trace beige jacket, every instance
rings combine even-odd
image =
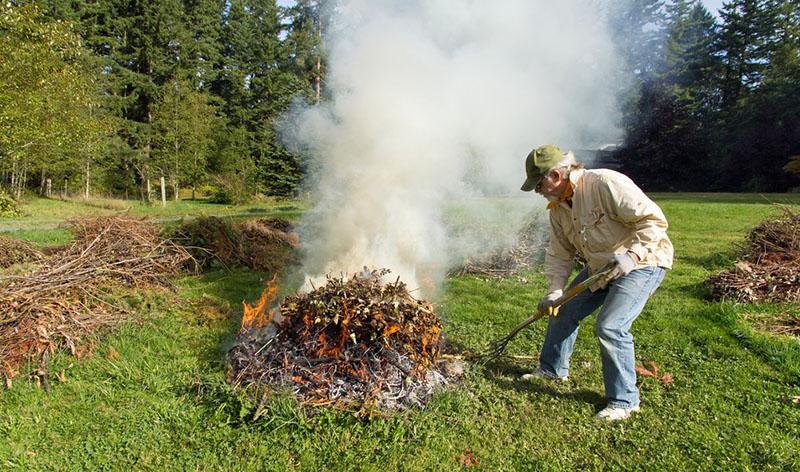
[[[574,264],[574,256],[578,253],[587,261],[591,273],[595,273],[612,260],[615,255],[631,251],[639,257],[639,267],[656,266],[668,269],[672,268],[673,246],[666,233],[668,224],[662,210],[651,200],[627,176],[611,170],[603,169],[590,170],[574,169],[569,175],[574,191],[571,207],[565,202],[550,210],[550,239],[545,258],[545,274],[551,291],[563,289]],[[603,287],[592,286],[593,291]]]

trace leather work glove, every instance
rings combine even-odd
[[[556,316],[558,312],[558,307],[553,306],[557,299],[561,297],[563,293],[563,290],[556,290],[551,292],[540,301],[538,305],[538,311],[543,312],[549,316]]]
[[[610,277],[611,280],[615,280],[628,274],[636,268],[638,263],[638,257],[630,251],[623,254],[618,254],[614,256],[613,261],[615,265],[614,270]]]

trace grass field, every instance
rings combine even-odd
[[[770,201],[800,206],[800,195],[772,195],[655,194],[668,218],[676,255],[675,266],[633,327],[638,358],[675,375],[669,387],[652,378],[641,378],[642,412],[627,422],[606,425],[591,418],[603,405],[599,352],[590,320],[578,336],[568,384],[522,383],[516,380],[532,362],[503,360],[486,367],[469,364],[463,384],[436,396],[425,410],[364,420],[342,411],[304,410],[289,398],[273,397],[267,414],[252,422],[255,404],[226,386],[224,355],[236,332],[241,299],[255,299],[268,275],[238,270],[181,278],[178,293],[145,294],[127,302],[141,313],[141,319],[98,341],[93,358],[78,360],[61,356],[52,361],[51,373],[64,372],[64,382],[53,379],[50,394],[21,380],[0,396],[0,470],[458,470],[472,467],[479,470],[800,470],[800,406],[787,400],[800,394],[800,340],[758,332],[744,320],[760,314],[797,311],[800,306],[709,303],[703,283],[710,273],[728,267],[734,259],[734,245],[760,220],[779,211]],[[450,342],[475,351],[504,334],[531,312],[545,288],[541,273],[526,274],[527,282],[461,277],[448,279],[438,306]],[[543,339],[545,323],[536,324],[512,341],[509,354],[534,355]]]
[[[68,218],[91,216],[104,216],[124,213],[133,216],[148,216],[165,223],[176,222],[201,215],[235,218],[269,216],[292,219],[300,216],[307,206],[303,202],[288,200],[269,200],[259,203],[240,205],[227,205],[211,203],[203,200],[183,200],[176,202],[170,200],[164,208],[159,203],[147,205],[138,200],[125,200],[97,199],[85,201],[81,199],[64,200],[33,197],[21,207],[22,216],[11,219],[0,219],[0,234],[26,240],[37,246],[46,246],[64,244],[71,239],[70,233],[60,226]]]

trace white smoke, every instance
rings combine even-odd
[[[306,259],[303,269],[311,280],[329,274],[351,274],[365,267],[386,267],[425,297],[432,296],[454,253],[464,254],[457,246],[470,242],[450,235],[443,221],[446,204],[492,192],[521,197],[525,156],[536,145],[551,143],[574,148],[617,138],[613,73],[616,69],[612,43],[596,1],[511,0],[495,2],[472,0],[354,0],[342,2],[334,14],[335,32],[325,39],[330,54],[326,87],[332,99],[322,105],[301,110],[292,119],[294,142],[308,151],[318,174],[312,179],[315,208],[307,214]],[[521,223],[510,214],[507,229],[513,232]],[[544,200],[530,198],[530,208]]]

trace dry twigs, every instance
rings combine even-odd
[[[230,381],[238,385],[265,385],[273,389],[288,389],[306,405],[354,404],[393,410],[425,405],[435,387],[447,381],[440,353],[442,330],[439,319],[431,305],[413,298],[399,279],[389,284],[382,284],[379,279],[389,271],[365,271],[347,280],[329,277],[326,285],[311,292],[286,298],[272,317],[255,315],[246,307],[243,328],[237,344],[228,354],[231,366]],[[270,297],[266,291],[260,304],[269,303]],[[270,289],[275,292],[274,281]]]
[[[7,268],[15,264],[30,262],[40,262],[43,258],[42,254],[28,243],[18,239],[0,236],[0,268]]]
[[[523,226],[517,234],[515,245],[510,247],[497,249],[479,258],[467,260],[462,267],[450,272],[450,275],[479,275],[489,277],[510,277],[522,271],[530,269],[534,266],[536,255],[540,253],[546,244],[543,233],[537,220],[533,219]]]
[[[70,247],[45,263],[43,267],[28,275],[6,277],[0,284],[0,370],[5,376],[7,386],[23,362],[29,359],[46,367],[46,359],[57,347],[65,347],[74,355],[83,336],[99,328],[111,326],[128,316],[127,310],[108,301],[104,290],[116,285],[135,287],[168,286],[170,277],[176,275],[191,257],[185,249],[161,238],[157,226],[144,219],[118,216],[92,219],[72,220],[68,224],[76,239]]]
[[[745,302],[772,301],[800,301],[800,215],[789,208],[784,206],[782,216],[775,220],[764,221],[751,231],[741,257],[734,268],[711,277],[708,282],[715,299],[727,298]]]
[[[290,222],[277,218],[261,218],[247,221],[240,224],[234,224],[217,217],[201,217],[184,224],[175,231],[175,238],[187,247],[201,266],[209,266],[216,260],[226,267],[244,266],[256,270],[271,272],[278,271],[295,260],[296,250],[301,247],[298,235]]]

